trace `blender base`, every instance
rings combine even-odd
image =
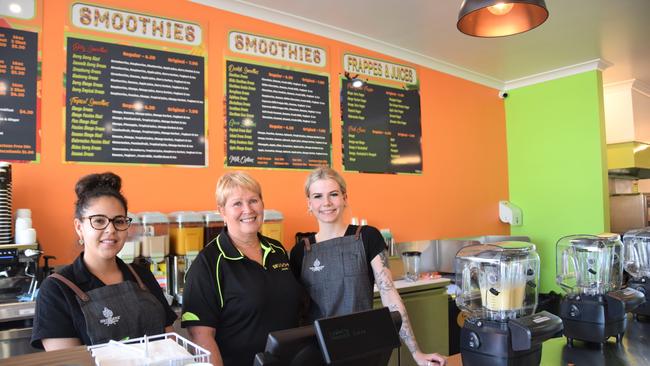
[[[639,291],[644,294],[650,293],[650,280],[646,276],[641,278],[631,279],[628,283],[628,287]],[[650,320],[650,302],[646,301],[640,305],[636,308],[632,310],[633,315],[635,320],[643,320],[647,321]]]
[[[627,321],[624,304],[617,299],[604,295],[582,295],[578,296],[568,296],[563,299],[560,305],[560,316],[562,319],[564,327],[563,332],[567,340],[569,346],[573,346],[573,340],[578,340],[593,343],[605,343],[610,337],[615,336],[617,344],[621,342],[626,329]]]
[[[533,346],[531,349],[523,351],[515,351],[510,347],[511,343],[511,335],[506,322],[501,322],[486,320],[480,320],[474,321],[466,320],[464,326],[461,330],[461,335],[460,348],[463,366],[482,366],[486,365],[495,366],[518,366],[539,365],[541,361],[542,348],[541,344]]]

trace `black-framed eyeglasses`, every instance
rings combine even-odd
[[[90,215],[92,216],[81,217],[81,219],[89,219],[90,224],[92,228],[98,230],[105,230],[112,221],[114,228],[118,231],[123,231],[127,230],[130,226],[132,218],[124,216],[116,216],[112,218],[112,219],[104,215]]]

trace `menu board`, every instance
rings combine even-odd
[[[37,112],[38,34],[34,32],[0,27],[0,160],[32,161],[37,159]]]
[[[329,106],[329,81],[327,76],[319,75],[228,60],[226,64],[226,166],[236,166],[299,169],[307,169],[323,165],[330,165],[331,141]]]
[[[154,164],[191,165],[200,166],[206,165],[204,106],[204,59],[197,56],[68,37],[67,42],[66,106],[66,161]]]
[[[419,91],[394,88],[366,83],[362,88],[354,88],[349,80],[343,79],[342,91],[343,147],[344,169],[350,171],[381,173],[422,173],[420,102]]]

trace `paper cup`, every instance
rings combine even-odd
[[[28,228],[20,231],[18,231],[17,230],[15,240],[16,238],[16,244],[32,244],[36,242],[36,230],[32,228]]]

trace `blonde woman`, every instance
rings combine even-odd
[[[399,333],[402,340],[408,348],[417,364],[422,366],[445,365],[445,358],[437,354],[424,354],[419,348],[413,333],[409,319],[403,303],[393,283],[384,249],[385,243],[379,231],[375,227],[350,225],[344,222],[344,212],[347,206],[347,188],[344,179],[334,170],[328,167],[322,167],[312,171],[305,183],[308,210],[318,221],[319,229],[316,234],[304,239],[293,248],[291,254],[291,268],[312,298],[308,316],[311,321],[315,319],[371,309],[373,301],[373,284],[377,284],[383,305],[388,307],[392,311],[399,311],[402,317],[402,325]]]
[[[298,326],[299,305],[303,294],[302,289],[290,271],[287,254],[279,241],[258,234],[263,223],[264,208],[261,187],[251,176],[243,172],[231,172],[223,175],[218,181],[216,191],[217,205],[226,225],[223,231],[201,251],[187,273],[184,291],[182,326],[188,328],[191,339],[211,352],[213,365],[226,366],[253,365],[255,353],[264,351],[268,332]]]

